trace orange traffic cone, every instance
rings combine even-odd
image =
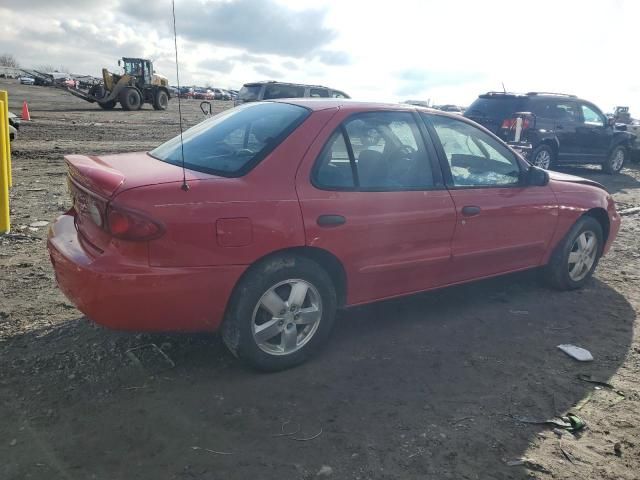
[[[21,116],[22,120],[29,121],[31,120],[28,105],[25,99],[25,101],[23,103],[22,112]]]

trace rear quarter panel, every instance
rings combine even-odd
[[[274,251],[306,245],[301,212],[295,189],[295,174],[302,157],[319,131],[335,110],[316,111],[268,156],[244,177],[234,178],[210,177],[189,182],[190,189],[186,192],[180,189],[180,182],[142,187],[126,191],[117,196],[114,202],[143,212],[165,225],[166,231],[163,236],[149,243],[149,263],[154,266],[173,267],[227,265],[249,265]]]

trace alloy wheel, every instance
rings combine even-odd
[[[596,259],[598,247],[598,239],[594,232],[590,231],[584,231],[576,238],[571,248],[568,258],[568,266],[569,276],[573,281],[577,282],[583,279],[590,271]]]
[[[260,299],[254,309],[252,319],[252,331],[254,340],[260,349],[266,353],[273,355],[288,355],[297,351],[309,342],[318,329],[323,313],[321,296],[315,286],[305,280],[297,279],[289,279],[278,283],[267,290]]]
[[[544,169],[548,169],[550,165],[551,161],[551,157],[550,153],[546,150],[542,150],[538,152],[533,162],[534,165],[540,168]]]
[[[622,168],[625,158],[625,154],[624,150],[620,149],[618,149],[612,159],[611,163],[611,167],[613,171],[618,171]]]

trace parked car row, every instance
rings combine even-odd
[[[222,100],[227,101],[234,100],[237,96],[237,91],[218,88],[187,87],[180,87],[180,90],[176,87],[172,87],[173,93],[181,98],[207,100]]]

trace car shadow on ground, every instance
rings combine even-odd
[[[184,478],[269,479],[313,477],[322,464],[331,466],[336,478],[530,478],[526,466],[508,466],[505,461],[521,457],[545,427],[520,423],[515,417],[548,418],[568,411],[594,388],[576,378],[579,373],[607,380],[618,370],[630,346],[635,312],[625,298],[606,284],[593,280],[583,291],[557,292],[540,286],[535,272],[526,272],[339,312],[330,343],[309,362],[286,372],[263,374],[247,369],[229,355],[216,335],[137,335],[107,331],[83,320],[66,322],[53,329],[10,339],[5,358],[11,358],[2,387],[12,392],[3,438],[20,437],[4,467],[6,478],[51,478],[63,475],[110,478]],[[564,342],[590,349],[596,361],[580,364],[557,349]],[[147,346],[151,343],[161,347],[166,356]]]

